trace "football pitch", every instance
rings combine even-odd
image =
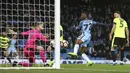
[[[130,65],[126,65],[120,66],[122,65],[111,66],[108,64],[94,64],[91,66],[85,66],[85,64],[62,64],[61,67],[62,68],[58,70],[52,69],[47,69],[33,70],[0,70],[0,73],[130,73]]]

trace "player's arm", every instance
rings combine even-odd
[[[105,26],[110,26],[110,24],[109,24],[98,22],[93,21],[92,23],[95,24]]]
[[[111,31],[109,35],[109,38],[111,41],[112,37],[112,36],[115,30],[116,26],[114,23]]]
[[[126,33],[127,37],[127,43],[129,46],[129,32],[128,28],[125,28]]]
[[[80,30],[82,26],[82,22],[81,20],[79,24],[76,28],[76,30]]]
[[[109,26],[111,25],[109,24],[97,22],[98,25]]]
[[[28,30],[30,31],[22,32],[22,33],[23,36],[30,35],[28,34],[34,32],[34,30]]]
[[[41,34],[42,33],[38,33],[36,34],[38,38],[46,42],[48,42],[47,37]]]
[[[127,38],[127,45],[129,45],[129,30],[126,22],[125,21],[126,27],[125,25],[125,30]]]
[[[8,38],[8,49],[10,47],[11,43],[11,39]]]
[[[126,33],[127,37],[127,40],[129,40],[129,32],[128,28],[125,28]]]

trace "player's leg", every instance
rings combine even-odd
[[[120,38],[119,42],[120,40],[119,45],[121,46],[120,51],[120,55],[121,59],[120,57],[121,62],[120,65],[124,65],[124,60],[123,62],[124,54],[124,46],[126,43],[126,42],[125,38]]]
[[[53,65],[54,61],[54,60],[51,61],[47,64],[46,59],[46,54],[43,47],[41,46],[37,46],[37,49],[40,54],[40,56],[44,64],[44,66],[48,66],[48,65],[51,66]]]
[[[74,48],[74,52],[73,53],[69,52],[68,55],[70,55],[77,56],[78,48],[79,50],[79,45],[83,43],[84,41],[86,41],[81,39],[85,36],[83,35],[84,34],[80,35],[76,41]]]
[[[9,56],[8,51],[6,48],[2,48],[4,49],[4,58],[5,62],[7,59],[11,65],[11,60]]]
[[[111,45],[111,56],[113,61],[112,65],[116,65],[116,58],[115,49],[116,45],[115,44],[116,40],[115,37],[113,37]]]
[[[12,48],[12,53],[15,54],[16,59],[18,60],[19,56],[17,51],[16,48]]]
[[[113,61],[112,65],[116,65],[116,59],[115,48],[113,46],[111,49],[111,56]]]
[[[11,53],[11,48],[8,48],[8,55],[12,54]]]
[[[87,47],[89,42],[90,43],[90,40],[91,38],[90,37],[86,38],[87,41],[81,44],[82,50],[80,50],[82,54],[81,54],[84,60],[87,61],[88,63],[87,63],[87,66],[91,66],[92,65],[92,61],[89,59],[89,57],[87,56],[86,52],[88,52],[88,49]],[[84,39],[85,39],[85,38]]]
[[[40,54],[41,60],[42,58],[43,63],[46,63],[46,57],[45,52],[42,46],[37,46],[37,49]]]
[[[0,58],[1,60],[3,55],[2,54],[3,52],[1,47],[0,49]]]
[[[86,53],[88,51],[87,47],[83,46],[82,47],[81,49],[80,47],[80,52],[83,59],[88,62],[87,65],[87,66],[91,66],[92,65],[92,61],[91,61]]]
[[[120,65],[123,65],[124,63],[123,59],[124,57],[124,46],[122,46],[120,50],[120,55],[121,59],[120,57],[121,62]]]
[[[2,48],[0,48],[1,50],[1,59],[4,59],[5,55],[4,57],[4,49]],[[2,60],[2,64],[5,64],[5,60]]]
[[[24,48],[24,52],[25,58],[26,56],[29,61],[29,63],[27,62],[20,62],[14,61],[12,65],[13,67],[18,65],[26,67],[30,67],[34,64],[35,60],[35,54],[34,49],[31,48],[29,49]]]
[[[74,47],[74,53],[77,54],[79,47],[80,44],[84,42],[80,39],[78,39],[77,38],[76,43]]]

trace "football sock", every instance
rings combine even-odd
[[[91,61],[85,53],[82,54],[83,59],[87,61],[87,62],[91,62]]]
[[[121,61],[123,61],[124,55],[124,50],[119,50],[121,51],[120,55],[121,53]]]
[[[25,62],[19,62],[18,66],[19,65],[24,66],[24,67],[28,67],[32,66],[32,64]]]
[[[77,54],[79,48],[79,44],[75,44],[74,49],[74,53]]]
[[[46,62],[46,58],[44,50],[41,50],[40,52],[40,56],[44,64]]]
[[[35,58],[32,56],[33,57],[29,57],[29,63],[33,64],[35,62]]]
[[[111,51],[111,54],[113,62],[117,61],[116,60],[116,58],[115,51]]]

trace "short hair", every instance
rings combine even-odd
[[[45,24],[43,23],[45,22],[40,21],[36,22],[35,26],[36,24],[36,27],[41,24]]]
[[[87,14],[87,11],[83,11],[81,12]]]
[[[121,12],[120,11],[116,11],[113,13],[117,13],[121,15]]]

